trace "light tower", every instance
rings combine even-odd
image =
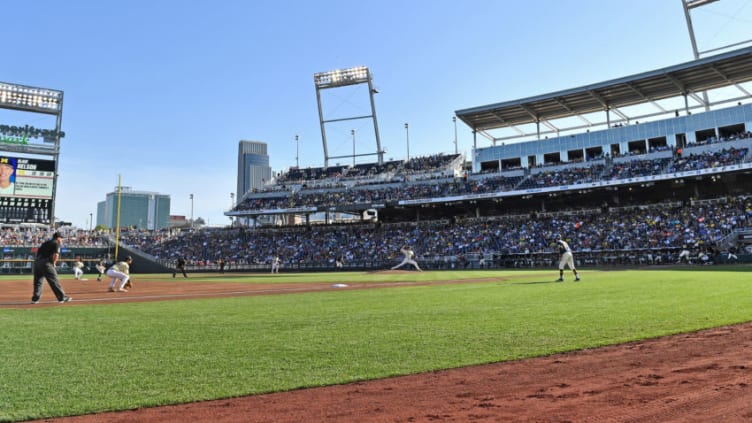
[[[329,159],[338,158],[346,158],[350,156],[330,156],[328,150],[326,128],[326,124],[351,120],[372,119],[376,144],[376,152],[358,154],[358,156],[378,156],[378,164],[383,164],[383,158],[384,152],[381,147],[378,125],[376,114],[374,98],[374,94],[378,93],[378,90],[373,87],[372,78],[368,68],[364,66],[323,72],[314,74],[314,80],[316,92],[323,147],[324,151],[325,167],[329,166]],[[321,95],[322,90],[345,87],[359,84],[367,84],[370,103],[371,115],[366,115],[354,116],[332,119],[326,119],[323,114]],[[353,162],[356,156],[353,152]]]
[[[405,122],[404,126],[406,134],[406,153],[407,161],[411,160],[410,159],[409,137],[409,124]]]
[[[191,221],[190,226],[192,230],[194,226],[194,194],[192,193],[190,194],[191,206]]]
[[[454,140],[455,154],[458,154],[458,147],[457,128],[457,118],[458,117],[454,116],[452,118],[454,125]]]
[[[299,135],[296,134],[295,136],[296,148],[296,166],[298,169],[300,168],[299,163]]]

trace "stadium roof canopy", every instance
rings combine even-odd
[[[740,49],[664,68],[594,84],[526,98],[455,111],[456,116],[474,130],[489,138],[495,139],[485,131],[496,129],[514,127],[520,125],[542,123],[554,129],[548,122],[552,120],[574,117],[597,112],[614,112],[619,114],[618,108],[654,102],[658,100],[683,96],[689,96],[706,106],[708,105],[698,93],[714,89],[735,85],[745,94],[745,98],[752,97],[749,93],[737,84],[752,81],[752,47]]]

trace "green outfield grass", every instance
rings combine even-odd
[[[253,283],[286,282],[425,281],[458,278],[495,278],[484,282],[360,290],[347,290],[264,296],[138,303],[83,305],[0,310],[0,361],[0,422],[81,414],[196,401],[335,384],[486,363],[519,359],[752,321],[752,282],[748,268],[694,268],[683,270],[583,271],[583,282],[574,283],[570,272],[565,283],[553,283],[558,271],[483,271],[392,274],[336,273],[205,276],[209,280]],[[181,283],[202,279],[198,274]]]

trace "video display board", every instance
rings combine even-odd
[[[55,161],[49,160],[44,160],[1,155],[0,160],[0,223],[36,223],[49,224],[51,219],[54,184]]]

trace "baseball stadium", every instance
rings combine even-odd
[[[174,422],[183,421],[244,422],[739,421],[752,421],[752,288],[752,47],[733,48],[674,65],[576,87],[454,111],[454,121],[473,130],[473,153],[446,152],[398,160],[386,160],[379,133],[371,71],[363,66],[314,74],[317,99],[328,90],[364,84],[371,114],[353,117],[373,122],[374,151],[342,157],[329,155],[326,127],[331,123],[318,104],[325,164],[314,168],[291,166],[243,195],[225,213],[232,225],[172,231],[119,228],[111,232],[54,226],[62,121],[63,91],[0,82],[0,108],[52,116],[54,129],[0,125],[2,156],[15,175],[15,195],[0,194],[4,252],[0,268],[0,318],[3,330],[0,375],[0,422]],[[39,246],[56,231],[63,239],[56,268],[68,302],[56,301],[54,289],[45,283],[41,298],[30,303],[30,283]],[[110,269],[127,260],[120,290]],[[563,241],[574,262],[565,267],[557,241]],[[331,164],[330,160],[352,157],[353,165]],[[374,157],[369,163],[355,163],[356,156]],[[704,2],[684,1],[685,11]]]

